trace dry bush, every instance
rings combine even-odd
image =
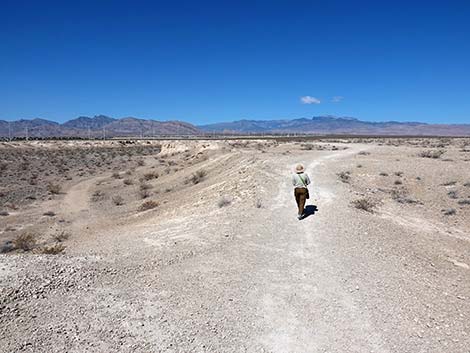
[[[399,172],[395,172],[394,175],[400,177],[404,174],[402,171],[397,171]]]
[[[3,210],[1,211],[0,212],[0,216],[8,216],[9,214],[9,212]]]
[[[144,179],[148,181],[153,179],[157,179],[159,176],[159,174],[155,172],[149,172],[144,174]]]
[[[65,250],[65,246],[62,244],[58,243],[50,246],[44,246],[39,249],[38,252],[42,254],[48,254],[55,255],[61,253]]]
[[[448,208],[450,209],[446,209],[442,210],[443,214],[447,216],[454,215],[456,214],[456,210],[453,208]]]
[[[44,212],[43,215],[43,216],[47,216],[52,217],[56,215],[55,212],[51,211],[46,211],[48,212]]]
[[[376,205],[372,200],[365,198],[361,198],[363,199],[359,199],[352,201],[352,205],[356,208],[367,212],[373,213]]]
[[[68,233],[63,231],[57,234],[53,235],[53,239],[57,242],[62,242],[66,240],[70,237],[70,233]]]
[[[409,196],[406,190],[402,189],[403,190],[400,190],[395,189],[391,191],[391,195],[392,199],[399,203],[404,204],[417,204],[421,203],[421,202]]]
[[[233,202],[232,201],[229,197],[225,196],[223,196],[219,199],[218,203],[218,207],[221,208],[229,205]]]
[[[168,193],[174,190],[172,189],[174,188],[168,187],[166,188],[165,188],[164,192],[167,193]]]
[[[360,155],[370,155],[370,152],[365,151],[361,151],[357,154]]]
[[[440,185],[445,186],[451,186],[456,185],[457,181],[450,181],[446,182]]]
[[[146,189],[142,189],[139,191],[139,195],[141,199],[144,199],[149,197],[150,196],[150,192]]]
[[[140,212],[144,211],[158,207],[159,203],[153,200],[152,200],[145,201],[145,202],[139,206],[138,211]]]
[[[441,157],[445,152],[446,151],[438,150],[426,150],[428,151],[423,151],[418,154],[419,157],[426,158],[437,159]]]
[[[384,176],[384,177],[388,176],[388,173],[382,172],[379,173],[380,176]]]
[[[47,189],[49,193],[54,194],[60,194],[62,190],[61,186],[58,184],[50,183],[47,185]]]
[[[207,174],[208,173],[204,170],[200,170],[196,172],[192,174],[192,175],[186,182],[186,183],[191,182],[194,184],[197,184],[204,180]]]
[[[119,172],[113,172],[112,177],[116,179],[121,179],[121,176]]]
[[[462,200],[459,200],[458,203],[460,205],[470,205],[470,199],[466,199]]]
[[[261,208],[263,207],[261,199],[257,199],[255,203],[255,207],[257,208]]]
[[[148,190],[152,188],[153,187],[149,184],[145,183],[141,183],[139,187],[140,190]]]
[[[13,239],[13,244],[14,248],[19,249],[26,251],[32,250],[35,246],[36,244],[36,240],[33,234],[29,233],[24,233],[20,235]]]
[[[137,161],[137,165],[140,166],[144,166],[145,165],[145,161],[140,159],[140,160]]]
[[[123,183],[126,185],[131,185],[133,184],[133,180],[128,178],[127,178],[123,180]]]
[[[454,190],[452,190],[447,193],[447,194],[449,198],[454,199],[458,199],[458,195],[456,191]]]
[[[95,202],[102,200],[105,196],[105,193],[103,191],[99,190],[95,191],[92,195],[92,201]]]
[[[112,201],[116,206],[120,206],[124,204],[124,198],[119,195],[117,195],[112,197]]]
[[[401,185],[402,183],[402,181],[400,180],[395,180],[394,183],[394,185]]]
[[[349,171],[345,171],[337,174],[340,180],[344,183],[349,183],[351,178],[350,176],[350,172]]]

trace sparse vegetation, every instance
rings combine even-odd
[[[446,216],[454,215],[456,214],[456,210],[453,208],[448,208],[450,209],[446,209],[442,210],[443,214]]]
[[[158,178],[159,176],[159,174],[155,172],[148,172],[144,174],[144,179],[148,181],[154,179]]]
[[[427,150],[419,153],[419,156],[423,158],[439,159],[445,152],[446,151],[438,150]]]
[[[458,203],[460,205],[470,205],[470,199],[462,199],[464,200],[459,200]]]
[[[47,189],[49,193],[54,194],[60,194],[62,190],[61,186],[58,184],[50,183],[47,185]]]
[[[0,216],[8,216],[9,214],[9,212],[4,210],[3,210],[1,211],[0,212]]]
[[[152,209],[153,209],[159,206],[158,202],[157,202],[153,200],[150,200],[146,201],[142,204],[139,206],[138,211],[141,212]]]
[[[232,202],[232,200],[227,196],[223,196],[219,199],[218,203],[218,207],[221,208],[230,205]]]
[[[350,172],[348,171],[344,171],[337,174],[340,180],[344,183],[349,183],[351,179]]]
[[[70,237],[70,233],[68,233],[64,231],[63,231],[54,235],[53,234],[53,239],[57,242],[62,242],[66,240]]]
[[[112,201],[116,206],[120,206],[124,204],[124,200],[122,196],[118,195],[112,197]]]
[[[360,199],[359,199],[352,201],[352,205],[356,208],[367,212],[372,213],[374,212],[374,208],[376,207],[376,203],[371,200],[367,198],[362,198]]]
[[[49,246],[44,246],[40,248],[38,252],[42,254],[46,254],[55,255],[62,253],[65,249],[65,247],[63,244],[57,243],[56,244]]]
[[[449,198],[454,199],[458,199],[458,195],[457,191],[453,190],[452,190],[447,193],[447,194]]]
[[[261,199],[257,199],[255,203],[255,207],[258,208],[262,208],[263,206]]]
[[[47,216],[52,217],[56,215],[55,212],[51,211],[47,211],[42,214],[45,216]]]
[[[384,176],[384,177],[388,176],[388,173],[382,172],[379,173],[380,176]]]
[[[128,178],[127,178],[123,180],[123,184],[129,186],[129,185],[133,185],[133,180]]]
[[[189,179],[193,184],[197,184],[204,180],[207,174],[208,173],[204,170],[199,170],[192,174],[192,175]]]
[[[14,238],[12,242],[15,249],[19,249],[25,251],[29,251],[33,249],[35,247],[36,243],[36,239],[34,235],[30,233],[23,233]]]
[[[121,176],[119,172],[113,172],[112,177],[116,179],[121,179]]]

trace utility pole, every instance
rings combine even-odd
[[[25,128],[25,133],[26,141],[30,140],[29,139],[29,133],[27,125]]]
[[[104,126],[103,128],[103,140],[107,139],[106,138],[106,130]]]
[[[8,125],[9,136],[9,140],[10,142],[12,138],[11,135],[11,123],[9,120]]]

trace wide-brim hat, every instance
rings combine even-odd
[[[297,173],[301,173],[305,171],[303,170],[305,170],[303,165],[302,164],[298,164],[295,168],[295,170]]]

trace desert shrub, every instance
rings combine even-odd
[[[70,233],[68,233],[63,231],[54,235],[53,234],[53,239],[57,242],[62,242],[66,240],[70,237]]]
[[[145,202],[139,206],[138,211],[140,212],[144,211],[158,207],[159,203],[153,200],[152,200],[145,201]]]
[[[427,150],[419,153],[418,156],[424,158],[438,159],[439,158],[445,153],[445,151],[439,150]]]
[[[2,210],[1,212],[0,210],[0,216],[8,216],[9,214],[9,212],[7,211]]]
[[[452,208],[448,208],[450,209],[446,209],[442,210],[443,214],[447,216],[454,215],[456,214],[456,210]]]
[[[142,190],[148,190],[152,188],[153,187],[149,184],[145,183],[141,183],[139,186],[139,189]]]
[[[466,199],[462,200],[459,200],[458,203],[460,205],[470,205],[470,199]]]
[[[19,249],[26,251],[32,250],[35,246],[36,244],[36,240],[33,234],[29,233],[23,233],[14,238],[13,241],[14,248]]]
[[[257,199],[255,203],[255,207],[257,208],[261,208],[263,207],[261,199]]]
[[[144,166],[145,165],[145,161],[141,159],[140,158],[137,162],[137,165],[140,166]]]
[[[379,175],[382,176],[388,176],[388,173],[382,172],[380,172]]]
[[[338,178],[344,183],[349,183],[351,178],[350,176],[350,172],[348,171],[344,171],[337,174]]]
[[[51,211],[47,211],[42,214],[45,216],[47,216],[52,217],[56,215],[55,212]]]
[[[359,164],[355,167],[360,168],[364,167],[361,165],[363,164]]]
[[[128,178],[127,178],[123,180],[123,183],[126,185],[131,185],[133,184],[133,180]]]
[[[112,177],[116,179],[120,179],[121,177],[121,176],[119,172],[113,172],[112,175]]]
[[[192,175],[189,179],[189,181],[193,183],[193,184],[197,184],[204,180],[207,174],[208,173],[204,170],[199,170],[192,174]]]
[[[141,199],[149,198],[150,194],[149,190],[145,189],[141,189],[139,192],[139,195]]]
[[[312,144],[302,144],[301,147],[301,149],[306,150],[312,150],[314,149],[314,145]]]
[[[372,200],[366,198],[363,198],[359,199],[352,201],[352,205],[356,208],[367,212],[373,213],[376,205]]]
[[[92,195],[92,198],[91,198],[93,202],[96,202],[103,199],[105,197],[105,193],[104,192],[100,190],[96,190]]]
[[[166,187],[164,191],[166,192],[164,193],[168,193],[174,190],[172,189],[174,188],[168,187],[167,188]]]
[[[399,172],[395,172],[394,175],[400,177],[404,174],[402,171],[397,171]]]
[[[395,189],[391,191],[391,193],[392,199],[399,203],[404,204],[416,204],[420,203],[419,201],[410,197],[406,191],[407,190],[397,190]]]
[[[365,151],[361,151],[357,154],[360,155],[370,155],[370,152]]]
[[[124,204],[124,199],[119,195],[117,195],[112,197],[112,201],[116,206],[120,206]]]
[[[221,208],[229,205],[233,202],[232,201],[229,197],[225,196],[223,196],[219,199],[218,203],[218,207]]]
[[[453,199],[457,199],[458,197],[458,195],[456,191],[454,190],[452,190],[447,193],[447,194],[449,198]]]
[[[455,181],[450,181],[446,182],[440,185],[445,186],[451,186],[456,185],[457,182]]]
[[[149,172],[144,174],[144,179],[148,181],[154,179],[155,179],[159,177],[159,174],[155,172]]]
[[[402,183],[402,181],[400,180],[395,180],[394,183],[396,185],[401,185]]]
[[[39,249],[39,253],[43,254],[47,254],[56,255],[63,252],[65,250],[65,246],[62,244],[58,243],[50,246],[44,246]]]
[[[470,187],[470,182],[467,182],[463,184],[463,186],[468,187]]]
[[[60,194],[62,190],[61,186],[58,184],[50,183],[48,184],[47,185],[47,189],[49,193],[54,194]]]

